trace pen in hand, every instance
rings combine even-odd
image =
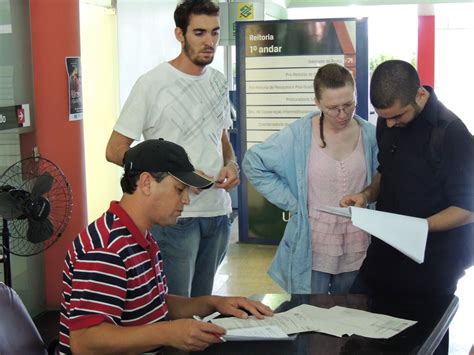
[[[219,339],[223,342],[226,342],[226,339],[219,334],[218,333],[212,332],[213,333],[210,333]],[[204,321],[201,317],[197,315],[193,315],[193,319],[200,321]]]

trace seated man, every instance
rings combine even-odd
[[[152,225],[157,224],[164,226],[175,224],[184,206],[189,203],[188,188],[206,188],[212,186],[212,182],[197,174],[182,147],[164,140],[147,140],[128,150],[124,157],[124,174],[121,180],[123,195],[119,202],[112,202],[108,211],[82,231],[76,238],[67,253],[63,273],[63,298],[61,307],[60,334],[60,353],[141,353],[163,346],[170,346],[188,351],[201,350],[214,343],[220,342],[219,336],[225,333],[224,329],[216,325],[191,319],[193,315],[205,316],[215,311],[225,314],[244,318],[250,313],[261,319],[263,315],[272,315],[271,309],[260,303],[240,297],[228,297],[208,296],[188,298],[168,294],[166,277],[163,273],[163,263],[159,248],[149,231]]]

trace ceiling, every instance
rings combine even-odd
[[[466,3],[473,2],[474,0],[456,0],[452,1],[446,0],[253,0],[253,2],[265,2],[266,6],[273,5],[270,7],[281,8],[314,7],[337,6],[360,5],[358,6],[369,5],[387,5],[410,4],[426,4],[449,3]],[[115,8],[118,1],[128,2],[137,0],[79,0],[83,3],[110,8]],[[173,0],[146,0],[149,1],[164,1],[173,2]],[[230,2],[243,2],[243,0],[231,0]],[[229,2],[225,0],[217,0],[220,2]],[[177,4],[178,0],[174,0]]]
[[[415,1],[405,0],[284,0],[287,8],[302,7],[336,6],[359,5],[385,5],[408,4],[425,4],[448,3],[454,3],[473,2],[473,0],[457,0],[453,1],[443,0],[419,0]],[[280,0],[275,2],[281,2]]]

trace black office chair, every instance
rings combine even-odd
[[[32,319],[28,313],[26,308],[17,293],[0,281],[0,354],[20,354],[43,355],[47,355],[48,351]]]

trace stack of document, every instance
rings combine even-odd
[[[288,335],[304,332],[313,331],[340,337],[355,334],[366,337],[386,339],[395,335],[417,322],[360,310],[337,306],[327,309],[304,304],[285,312],[275,314],[273,317],[266,317],[260,320],[252,316],[247,319],[242,319],[233,317],[213,319],[212,322],[226,329],[228,333],[223,337],[227,340],[291,340],[295,338]]]

